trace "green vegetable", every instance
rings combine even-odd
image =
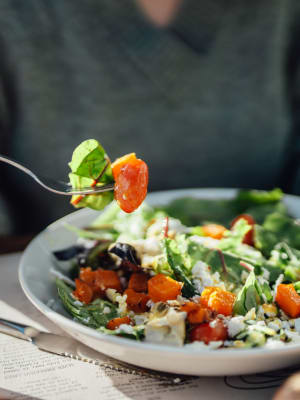
[[[144,325],[140,325],[136,326],[133,326],[132,329],[132,333],[127,333],[121,330],[122,329],[110,330],[103,327],[98,328],[97,330],[102,333],[114,336],[119,336],[140,341],[144,338],[144,329],[145,329]]]
[[[78,301],[72,294],[72,289],[68,286],[61,280],[57,278],[56,283],[58,294],[66,310],[73,316],[75,320],[85,325],[96,329],[101,327],[105,327],[108,322],[112,319],[118,316],[117,309],[115,305],[108,301],[102,299],[98,299],[94,300],[91,304],[86,305]],[[103,313],[105,308],[111,310],[107,313]]]
[[[234,314],[244,315],[253,308],[257,309],[259,304],[265,303],[269,298],[269,302],[272,298],[270,289],[266,282],[262,287],[259,283],[255,275],[254,271],[251,271],[243,287],[238,294],[234,306]]]
[[[191,281],[188,275],[189,271],[185,264],[184,256],[178,248],[175,241],[167,238],[164,241],[167,260],[176,280],[184,283],[182,290],[182,293],[184,297],[190,298],[197,294],[198,294]]]
[[[72,171],[69,175],[70,182],[73,188],[79,188],[91,186],[95,184],[99,186],[108,183],[114,182],[111,167],[110,161],[100,143],[94,139],[90,139],[83,142],[74,150],[71,161],[69,165]],[[87,195],[82,197],[79,202],[75,204],[75,207],[89,207],[98,210],[102,209],[113,200],[113,191],[94,195]],[[71,202],[78,198],[77,196],[73,196]]]
[[[225,251],[235,250],[241,245],[245,235],[246,235],[248,231],[250,231],[252,227],[249,225],[245,219],[239,219],[234,225],[232,229],[225,232],[224,234],[224,238],[221,239],[218,245],[218,248]]]
[[[184,225],[191,226],[197,226],[208,222],[212,222],[229,227],[232,220],[239,214],[244,213],[252,215],[258,223],[262,223],[267,215],[272,212],[279,212],[286,215],[286,207],[282,202],[283,194],[280,189],[275,189],[270,191],[248,190],[241,190],[234,199],[223,199],[219,200],[211,199],[206,199],[186,198],[176,199],[167,205],[162,207],[157,207],[157,209],[162,209],[169,215],[180,220]]]
[[[300,250],[300,226],[297,221],[285,215],[278,213],[273,213],[268,215],[262,227],[256,227],[255,233],[255,243],[256,247],[260,249],[265,255],[269,255],[274,247],[278,242],[283,242],[296,249]]]

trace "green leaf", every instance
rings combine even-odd
[[[179,251],[178,246],[176,249],[176,243],[174,240],[166,238],[164,241],[165,250],[166,252],[167,260],[176,280],[182,282],[183,282],[182,293],[184,297],[189,298],[193,297],[194,295],[198,294],[191,281],[189,278],[185,264],[185,262],[181,252]]]
[[[108,322],[112,319],[119,316],[118,315],[116,306],[108,301],[101,299],[95,299],[91,304],[86,305],[78,301],[72,294],[73,289],[68,286],[61,280],[57,278],[56,283],[58,294],[65,308],[73,317],[77,321],[85,325],[96,329],[101,327],[105,327]],[[111,310],[107,313],[103,313],[105,308]]]
[[[224,234],[224,238],[221,239],[218,245],[218,248],[225,251],[228,250],[233,250],[237,248],[237,247],[241,245],[245,235],[250,231],[252,227],[251,226],[245,219],[241,218],[234,225],[231,230],[226,231]]]
[[[132,329],[132,333],[127,333],[119,329],[114,330],[110,330],[103,327],[98,328],[97,330],[102,333],[109,335],[115,336],[119,336],[135,340],[140,341],[144,338],[144,329],[145,329],[144,325],[139,325],[137,326],[133,326]]]
[[[95,184],[98,186],[114,182],[113,178],[110,161],[100,143],[94,139],[90,139],[83,142],[74,150],[71,161],[69,165],[72,171],[69,175],[70,182],[72,187],[78,189],[91,186]],[[102,209],[113,200],[113,191],[97,194],[87,195],[80,197],[80,201],[78,202],[78,196],[72,196],[71,203],[76,207],[88,207],[98,210]]]
[[[256,190],[240,190],[236,198],[236,202],[240,205],[238,206],[243,210],[252,206],[257,205],[262,205],[279,202],[283,198],[283,194],[282,189],[276,188],[270,191]]]
[[[269,300],[270,302],[272,299],[271,291],[266,282],[264,283],[263,288],[259,283],[255,275],[254,271],[251,271],[243,287],[238,294],[234,306],[234,314],[244,315],[253,308],[257,309],[259,305],[264,303]]]

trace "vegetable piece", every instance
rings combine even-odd
[[[146,312],[148,308],[147,304],[150,299],[148,295],[144,293],[140,293],[136,292],[132,289],[126,289],[124,293],[124,295],[128,295],[127,296],[126,302],[129,309],[137,313],[141,313]]]
[[[191,281],[187,275],[187,269],[184,264],[184,259],[182,253],[178,247],[175,241],[167,238],[165,238],[164,241],[166,254],[168,263],[175,276],[176,280],[183,282],[182,293],[184,297],[189,298],[193,297],[193,296],[198,294]]]
[[[129,279],[128,288],[131,289],[135,290],[137,292],[147,292],[148,287],[147,283],[149,278],[147,274],[143,273],[133,273]]]
[[[181,306],[180,310],[183,311],[187,312],[187,320],[192,324],[197,324],[205,322],[209,320],[211,315],[211,311],[206,308],[202,307],[202,305],[192,302],[188,302]]]
[[[101,299],[97,299],[88,305],[82,304],[72,294],[72,289],[67,285],[60,279],[56,279],[56,283],[58,294],[66,310],[72,315],[74,319],[85,325],[96,329],[100,327],[105,327],[109,320],[118,316],[117,310],[115,305],[105,300]],[[104,310],[106,311],[104,314]]]
[[[287,314],[292,318],[296,318],[300,316],[300,297],[298,293],[296,291],[293,285],[294,284],[280,284],[277,288],[276,299],[275,299],[280,308]]]
[[[208,225],[203,225],[202,228],[203,235],[206,236],[216,239],[221,239],[226,231],[227,230],[224,226],[216,224],[206,224]]]
[[[70,182],[73,188],[79,189],[83,187],[93,186],[97,185],[98,186],[109,183],[113,183],[113,178],[110,161],[103,148],[97,140],[90,139],[81,143],[73,152],[72,159],[69,165],[72,171],[69,175]],[[113,200],[113,192],[106,192],[104,193],[81,196],[72,196],[71,204],[77,207],[89,207],[98,210],[102,209]]]
[[[232,315],[234,303],[235,303],[236,295],[230,292],[222,290],[217,287],[209,287],[205,288],[200,298],[201,304],[208,308],[214,312],[227,316]]]
[[[247,214],[242,214],[238,216],[231,222],[231,228],[235,227],[234,226],[239,220],[244,219],[251,227],[251,228],[245,235],[242,242],[251,246],[255,245],[254,244],[254,229],[255,221],[251,215]]]
[[[206,344],[208,344],[212,341],[225,341],[228,336],[228,331],[222,320],[217,318],[209,323],[205,323],[198,325],[191,330],[190,335],[190,342],[198,341],[202,341]]]
[[[243,287],[238,294],[234,306],[234,313],[241,315],[244,315],[253,308],[257,309],[259,305],[271,300],[270,295],[271,291],[266,281],[263,285],[260,285],[256,278],[254,271],[251,271]]]
[[[73,294],[77,299],[83,303],[88,304],[92,301],[94,295],[92,287],[88,284],[84,282],[79,279],[75,279],[76,288]]]
[[[180,293],[181,295],[182,283],[178,282],[170,277],[162,274],[158,274],[151,278],[148,282],[148,293],[150,297],[153,302],[158,302],[160,301],[165,302],[168,300],[175,300]]]
[[[109,252],[116,255],[122,259],[122,260],[127,261],[135,265],[140,265],[140,261],[137,256],[136,251],[134,247],[126,243],[121,243],[117,242],[113,247],[109,249]]]
[[[131,331],[129,334],[129,332],[117,329],[115,330],[111,330],[104,327],[101,327],[97,329],[100,332],[108,335],[119,336],[135,340],[140,341],[144,338],[144,329],[145,329],[144,325],[140,325],[136,326],[133,326]]]
[[[120,327],[120,325],[125,324],[129,325],[133,325],[133,322],[130,317],[126,316],[124,317],[118,317],[111,320],[107,323],[106,328],[112,330],[114,330]]]
[[[148,182],[148,168],[145,162],[140,159],[136,159],[135,154],[133,153],[117,160],[113,165],[113,173],[115,180],[114,196],[121,209],[126,212],[130,213],[137,209],[146,197]]]
[[[122,289],[120,279],[118,275],[115,271],[110,270],[98,269],[95,273],[96,277],[95,281],[95,285],[97,289],[100,289],[100,293],[104,295],[107,288],[115,289],[119,293]]]
[[[136,154],[134,153],[130,153],[116,159],[112,164],[111,166],[114,179],[115,180],[116,180],[121,171],[122,168],[127,164],[134,163],[136,160]]]

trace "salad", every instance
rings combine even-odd
[[[58,261],[70,261],[69,281],[57,278],[56,283],[59,297],[65,308],[75,320],[108,335],[116,335],[147,342],[181,346],[195,346],[215,349],[228,348],[249,348],[263,346],[274,348],[300,342],[300,224],[288,214],[280,189],[269,191],[241,190],[233,200],[214,200],[190,198],[176,199],[167,205],[152,207],[144,203],[132,213],[120,209],[120,196],[110,203],[91,225],[83,229],[70,226],[78,235],[78,242],[73,246],[53,253]],[[82,199],[85,205],[93,201],[102,207],[108,200]],[[126,155],[122,162],[132,159]]]

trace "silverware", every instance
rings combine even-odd
[[[109,184],[101,186],[86,187],[79,189],[75,189],[68,183],[52,179],[52,178],[38,176],[30,170],[24,166],[17,162],[5,156],[0,155],[0,161],[4,162],[13,166],[19,169],[31,177],[39,184],[45,189],[58,194],[70,196],[73,195],[78,195],[93,194],[100,193],[113,190],[114,188],[114,183]]]
[[[118,361],[106,356],[105,355],[106,360],[104,361],[99,359],[99,353],[78,341],[70,337],[47,332],[40,331],[35,328],[4,319],[0,319],[0,332],[21,339],[29,341],[36,345],[40,350],[48,352],[97,365],[105,369],[109,369],[129,374],[153,378],[162,380],[166,383],[171,384],[177,384],[188,380],[195,379],[195,377],[181,376],[149,370],[131,365],[124,362]]]

